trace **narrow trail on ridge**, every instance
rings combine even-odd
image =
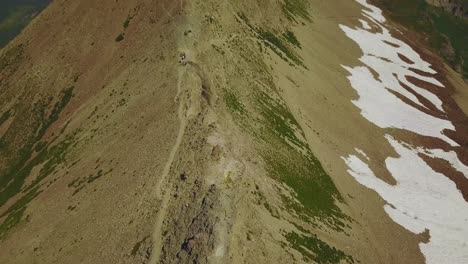
[[[168,161],[166,163],[164,168],[159,182],[156,188],[156,195],[157,199],[161,200],[161,203],[153,233],[153,241],[154,241],[150,263],[152,264],[156,264],[159,259],[161,254],[162,240],[162,234],[161,230],[167,211],[167,207],[169,202],[170,196],[170,191],[167,190],[163,191],[165,185],[164,183],[169,173],[176,154],[178,150],[185,132],[186,124],[186,118],[184,110],[185,101],[182,96],[183,91],[182,88],[182,78],[186,72],[186,68],[184,67],[178,69],[178,73],[177,94],[175,98],[175,102],[179,101],[178,114],[179,124],[180,122],[178,134],[175,142],[171,150]]]

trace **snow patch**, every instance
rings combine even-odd
[[[361,109],[361,114],[367,119],[376,125],[382,128],[397,128],[407,130],[421,135],[439,138],[454,146],[458,146],[458,144],[443,134],[443,130],[447,129],[451,130],[455,129],[450,121],[437,118],[420,111],[402,101],[388,90],[382,82],[375,80],[370,71],[367,67],[359,67],[351,68],[344,66],[351,74],[348,78],[352,86],[358,93],[360,99],[352,101],[356,106]]]
[[[368,9],[362,11],[370,22],[379,28],[381,32],[369,32],[369,23],[363,23],[361,18],[362,28],[351,28],[344,25],[339,25],[347,36],[357,43],[364,54],[359,60],[366,66],[352,67],[342,66],[351,74],[348,78],[352,86],[359,93],[359,99],[352,102],[361,109],[362,115],[370,121],[382,128],[396,128],[408,130],[421,135],[440,138],[453,146],[459,146],[456,142],[444,135],[443,130],[456,130],[450,121],[432,116],[408,104],[392,93],[396,93],[422,107],[430,110],[417,96],[423,97],[441,112],[444,112],[442,100],[433,93],[408,81],[406,77],[413,77],[417,79],[434,85],[443,88],[443,84],[433,77],[424,76],[414,72],[411,68],[432,74],[436,73],[428,62],[424,61],[417,52],[404,42],[393,37],[387,28],[382,24],[385,20],[380,9],[369,4],[364,0],[355,0]],[[402,59],[399,54],[409,59],[411,64]],[[418,96],[407,90],[403,85],[412,89]],[[376,76],[371,73],[372,69]]]
[[[369,9],[370,10],[363,10],[364,13],[370,16],[376,20],[377,21],[382,23],[386,21],[385,17],[382,14],[382,10],[370,4],[368,4],[366,0],[355,0],[359,3],[365,7]]]
[[[371,30],[372,29],[368,23],[367,21],[360,19],[359,20],[361,23],[363,28],[367,30]]]
[[[368,160],[370,160],[370,159],[364,151],[358,148],[355,148],[356,151]]]
[[[396,158],[389,157],[386,161],[386,166],[398,183],[392,186],[376,177],[367,164],[356,156],[352,155],[344,159],[349,168],[348,172],[361,184],[376,191],[388,204],[384,207],[387,214],[396,222],[415,234],[423,233],[427,229],[430,233],[430,241],[426,244],[420,242],[420,249],[426,257],[426,263],[468,263],[468,247],[467,243],[468,231],[468,207],[461,193],[453,182],[442,174],[436,172],[418,156],[419,151],[408,147],[400,143],[391,137],[387,136],[388,141],[400,157]]]
[[[451,166],[455,169],[461,173],[468,179],[468,166],[467,166],[460,161],[455,151],[450,151],[446,152],[440,149],[430,149],[418,148],[418,151],[427,155],[433,158],[437,158],[445,160],[450,163]]]
[[[387,157],[385,165],[398,184],[391,185],[377,178],[367,163],[370,159],[361,149],[354,149],[365,158],[353,155],[343,158],[349,168],[348,172],[361,184],[377,192],[387,203],[383,208],[394,221],[415,234],[420,234],[429,231],[430,239],[428,243],[420,243],[420,248],[428,263],[468,263],[468,206],[456,184],[443,174],[434,171],[419,155],[423,153],[431,157],[443,159],[449,162],[451,166],[468,178],[468,167],[460,161],[454,151],[445,152],[439,149],[414,148],[408,144],[399,142],[387,134],[387,140],[400,157]],[[413,68],[431,74],[436,74],[430,64],[425,61],[407,44],[393,37],[383,24],[385,20],[380,9],[369,4],[364,0],[355,0],[368,9],[363,11],[363,15],[369,22],[359,19],[363,27],[354,29],[343,25],[339,25],[347,36],[356,42],[364,53],[360,60],[365,66],[349,67],[343,66],[351,75],[347,77],[360,98],[352,102],[361,110],[361,114],[371,122],[382,128],[399,128],[425,136],[440,138],[453,146],[460,146],[444,134],[444,130],[455,130],[453,124],[448,120],[429,115],[406,103],[393,93],[396,93],[422,107],[429,108],[418,97],[423,97],[440,111],[444,112],[442,101],[433,93],[408,81],[407,76],[441,87],[445,87],[435,78],[421,75],[411,70]],[[381,29],[380,32],[369,32],[373,26]],[[398,54],[411,60],[411,64],[401,58]],[[418,96],[407,90],[404,86],[411,88]]]

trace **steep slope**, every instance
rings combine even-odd
[[[377,4],[385,11],[387,16],[412,31],[412,38],[419,37],[418,42],[432,47],[432,51],[440,55],[450,66],[463,75],[465,79],[468,79],[468,49],[467,44],[468,20],[454,16],[440,8],[429,5],[423,0],[408,0],[410,1],[398,0],[394,1],[388,0],[372,0],[371,2]],[[454,2],[449,4],[457,4]]]
[[[463,80],[406,28],[385,19],[380,10],[364,1],[338,0],[331,4],[320,0],[250,1],[54,1],[14,40],[0,51],[0,139],[0,262],[31,263],[261,263],[437,263],[444,257],[457,264],[466,260],[466,245],[467,171],[468,88]]]
[[[2,50],[1,86],[2,126],[1,175],[1,220],[0,235],[2,239],[0,262],[28,263],[33,259],[41,263],[110,262],[119,261],[133,263],[136,258],[144,258],[149,245],[143,245],[140,252],[132,251],[133,246],[151,234],[159,202],[153,192],[176,137],[178,128],[176,94],[177,68],[173,61],[177,55],[176,44],[177,24],[182,22],[179,3],[143,1],[126,2],[104,1],[54,1],[21,35]],[[115,38],[122,33],[126,35],[119,43]]]

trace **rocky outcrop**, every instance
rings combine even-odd
[[[439,7],[441,7],[448,12],[456,16],[461,17],[468,19],[468,1],[466,0],[425,0],[430,4]]]

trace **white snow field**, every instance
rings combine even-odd
[[[383,208],[393,220],[413,233],[419,234],[429,230],[430,238],[429,244],[420,243],[421,252],[426,256],[426,262],[431,264],[450,263],[456,264],[468,263],[468,205],[454,183],[445,176],[432,170],[418,155],[419,151],[401,143],[390,136],[386,138],[400,157],[386,159],[386,166],[397,182],[394,186],[387,183],[377,178],[366,163],[355,155],[351,155],[344,159],[349,168],[348,172],[361,184],[376,191],[388,204]]]
[[[468,178],[468,167],[458,159],[456,152],[412,146],[387,134],[385,138],[397,153],[398,157],[388,157],[384,164],[396,181],[397,185],[391,185],[379,179],[367,164],[373,159],[357,147],[356,150],[364,159],[352,154],[342,159],[347,163],[349,173],[361,184],[377,192],[387,203],[384,208],[387,214],[397,223],[415,234],[429,232],[430,238],[428,243],[420,243],[420,248],[428,264],[451,263],[456,264],[468,263],[468,204],[454,182],[444,175],[433,170],[418,154],[424,154],[431,157],[446,160],[455,169]],[[413,132],[419,135],[440,138],[453,147],[460,145],[445,135],[443,130],[456,130],[451,121],[435,117],[420,110],[422,108],[432,109],[436,108],[440,113],[444,112],[443,103],[437,95],[408,81],[405,76],[410,76],[444,89],[444,85],[434,78],[420,75],[410,69],[411,68],[432,74],[436,73],[427,62],[422,59],[417,52],[404,42],[393,37],[384,24],[385,20],[380,9],[367,3],[366,0],[355,0],[364,6],[363,14],[366,20],[358,19],[362,27],[353,28],[343,25],[339,25],[347,36],[358,44],[364,55],[359,59],[364,65],[353,67],[343,66],[351,75],[347,77],[360,98],[352,101],[361,111],[362,116],[374,124],[382,128],[397,128]],[[420,96],[426,98],[432,105],[428,104],[403,87],[401,83],[407,86]],[[400,99],[395,93],[411,101],[418,106],[417,108]],[[399,54],[410,60],[403,60]]]
[[[458,144],[443,134],[444,129],[455,130],[454,125],[450,121],[438,118],[421,111],[407,104],[390,91],[397,93],[418,105],[427,108],[415,95],[403,87],[400,82],[409,87],[420,96],[426,99],[441,112],[444,112],[441,100],[433,93],[415,85],[407,80],[405,76],[410,76],[435,85],[443,89],[443,85],[433,77],[422,76],[409,69],[412,68],[431,74],[435,73],[430,64],[426,62],[408,45],[392,36],[389,30],[376,21],[386,21],[381,16],[381,10],[373,6],[372,11],[364,11],[370,22],[380,28],[381,32],[368,31],[369,25],[361,22],[364,27],[354,29],[341,24],[340,26],[347,36],[357,43],[364,54],[359,60],[366,66],[350,67],[342,66],[351,74],[348,78],[353,88],[357,91],[360,98],[352,102],[361,109],[363,116],[376,125],[383,128],[396,128],[408,130],[421,135],[440,138],[453,146],[458,146]],[[401,59],[398,54],[402,54],[414,63],[408,63]],[[370,68],[376,73],[378,78],[373,75]],[[364,0],[359,2],[369,6]]]

